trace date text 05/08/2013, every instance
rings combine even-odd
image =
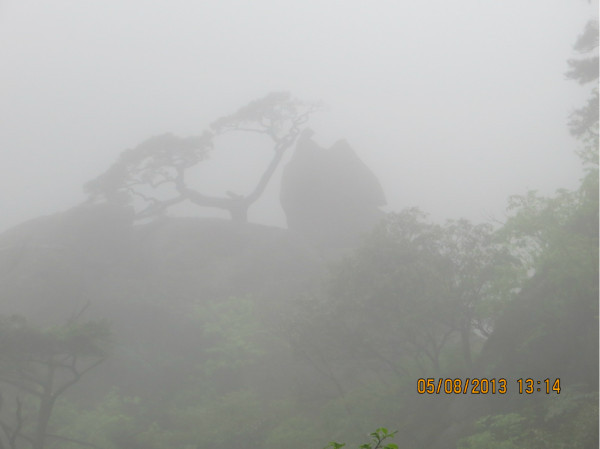
[[[420,394],[507,394],[509,387],[508,381],[504,378],[419,378],[417,381],[417,392]],[[560,384],[560,378],[547,378],[538,380],[531,378],[519,378],[513,382],[519,394],[531,394],[536,393],[553,394],[551,393],[559,394],[561,389]]]

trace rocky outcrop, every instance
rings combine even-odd
[[[288,228],[302,235],[319,247],[356,247],[359,235],[369,231],[383,216],[383,212],[378,208],[386,203],[382,188],[377,178],[369,168],[364,164],[345,140],[337,141],[330,149],[324,149],[312,140],[310,132],[305,132],[299,139],[293,156],[283,172],[280,199],[287,218]]]

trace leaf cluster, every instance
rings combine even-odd
[[[0,360],[8,358],[26,360],[65,356],[74,357],[104,357],[106,353],[106,346],[109,342],[110,332],[109,327],[106,321],[90,321],[83,323],[71,322],[61,326],[57,326],[46,329],[41,329],[31,325],[22,317],[18,316],[0,317]]]
[[[109,201],[130,203],[135,197],[149,198],[139,191],[140,187],[155,189],[165,184],[175,183],[178,178],[182,176],[183,171],[195,165],[207,157],[213,146],[211,132],[206,132],[199,136],[181,138],[169,133],[153,137],[143,142],[134,148],[123,151],[117,161],[103,174],[85,184],[84,189],[90,196],[92,200],[103,198]]]
[[[320,108],[320,104],[307,104],[293,98],[289,92],[273,92],[260,99],[254,100],[234,113],[220,118],[211,124],[211,128],[216,134],[220,134],[232,131],[247,131],[265,134],[277,142],[290,132],[307,122],[309,115]]]
[[[370,443],[361,444],[359,447],[361,449],[398,449],[398,445],[394,443],[388,443],[384,445],[384,441],[388,439],[392,438],[396,435],[398,431],[394,431],[390,432],[387,428],[383,427],[379,427],[376,431],[369,434],[371,441]],[[333,441],[327,445],[324,449],[340,449],[346,445],[345,443],[341,443]]]

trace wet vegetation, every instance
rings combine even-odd
[[[332,196],[329,225],[311,227],[328,195],[312,199],[319,208],[304,210],[301,202],[311,203],[311,195],[301,197],[303,174],[290,165],[282,194],[293,216],[289,230],[248,223],[245,211],[256,201],[288,148],[317,147],[301,129],[315,109],[284,94],[271,94],[214,123],[212,130],[199,137],[158,136],[124,153],[108,171],[86,185],[90,200],[68,211],[27,222],[0,235],[0,288],[3,314],[0,325],[0,449],[34,448],[171,449],[279,448],[298,449],[348,447],[371,448],[543,449],[598,448],[598,93],[596,88],[588,104],[574,113],[569,127],[582,144],[579,154],[586,171],[577,190],[561,190],[547,197],[532,192],[510,197],[507,219],[501,223],[473,223],[465,219],[436,223],[416,207],[387,215],[377,209],[384,201],[380,185],[345,142],[343,151],[329,155],[356,171],[349,184],[362,175],[367,187],[348,186],[351,193],[340,205]],[[264,134],[274,146],[273,160],[252,192],[219,198],[202,195],[186,185],[185,170],[203,160],[215,134],[227,132]],[[571,63],[570,77],[581,83],[597,82],[597,63],[590,65],[585,52],[597,50],[597,24],[590,23],[576,46],[585,56]],[[232,220],[167,216],[168,208],[181,202],[229,210]]]

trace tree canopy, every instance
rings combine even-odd
[[[87,183],[84,188],[92,202],[107,201],[133,205],[138,218],[156,217],[175,205],[187,201],[199,206],[227,210],[235,222],[246,222],[248,208],[260,198],[287,150],[291,148],[312,114],[321,108],[318,104],[301,102],[285,92],[275,92],[252,102],[230,115],[222,117],[213,122],[208,129],[198,136],[182,138],[169,133],[150,138],[134,148],[123,151],[117,161],[103,174]],[[189,187],[186,177],[188,170],[207,158],[214,147],[215,137],[233,132],[244,133],[257,133],[266,137],[271,141],[273,153],[270,161],[252,191],[244,195],[228,192],[222,197],[205,195]]]

